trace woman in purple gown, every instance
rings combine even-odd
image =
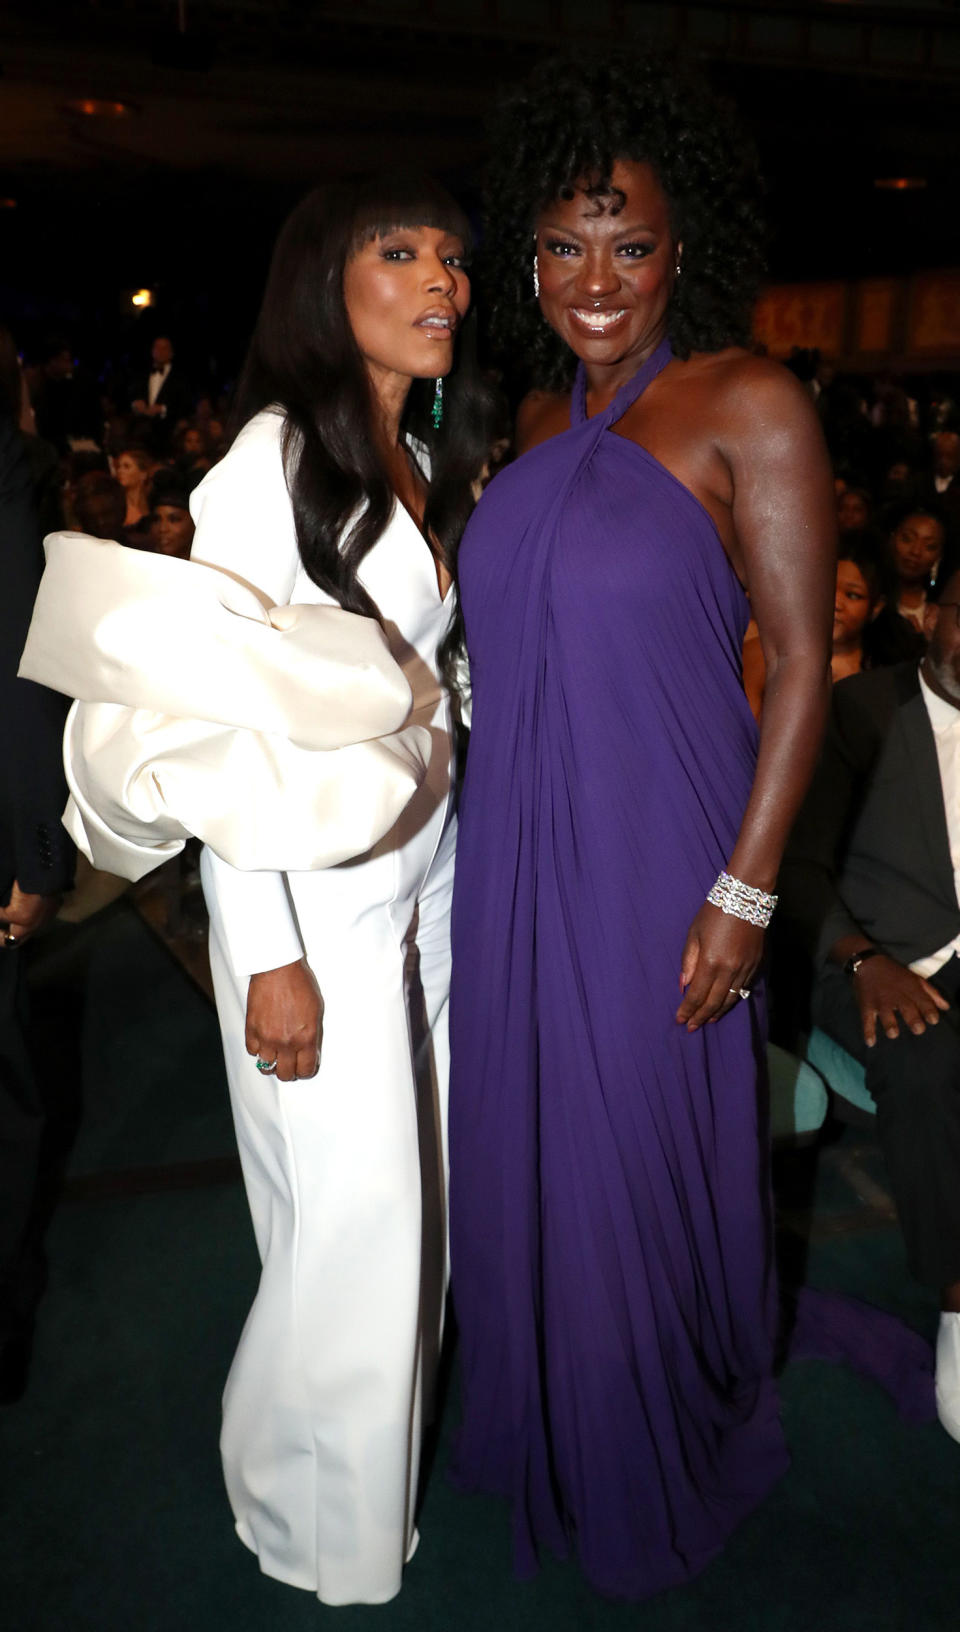
[[[611,1595],[638,1599],[696,1573],[786,1468],[772,1369],[771,1245],[758,1071],[765,1037],[760,962],[781,851],[815,759],[827,696],[833,583],[833,486],[812,405],[790,373],[746,351],[758,231],[739,145],[708,96],[640,63],[585,66],[544,66],[505,108],[493,167],[491,240],[502,336],[513,356],[531,354],[549,388],[529,396],[520,414],[521,456],[491,483],[464,537],[458,568],[473,686],[473,721],[455,888],[451,1152],[453,1280],[461,1337],[464,1415],[452,1466],[458,1484],[511,1497],[518,1571],[534,1570],[538,1545],[576,1551],[592,1584]],[[741,682],[740,652],[748,615],[749,590],[769,673],[760,746]]]

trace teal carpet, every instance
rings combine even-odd
[[[960,1624],[960,1449],[937,1427],[902,1424],[879,1389],[848,1371],[812,1361],[789,1366],[781,1389],[794,1466],[779,1488],[699,1581],[639,1607],[607,1603],[588,1591],[574,1565],[547,1562],[538,1580],[523,1585],[512,1579],[507,1515],[499,1502],[456,1496],[443,1480],[444,1443],[457,1417],[453,1384],[422,1517],[422,1541],[400,1597],[386,1608],[326,1610],[308,1596],[265,1579],[233,1534],[217,1456],[219,1394],[257,1277],[253,1241],[236,1172],[215,1023],[208,1005],[129,908],[122,904],[78,931],[60,933],[36,951],[33,976],[39,1029],[60,1076],[63,1127],[70,1129],[76,1082],[85,1103],[67,1181],[49,1233],[50,1283],[41,1313],[29,1390],[23,1402],[0,1412],[0,1627],[21,1632],[293,1632],[308,1628],[376,1632],[689,1632],[956,1632]],[[873,1202],[884,1175],[869,1131],[856,1129],[820,1157],[811,1218],[810,1279],[873,1300],[931,1334],[937,1317],[931,1299],[907,1281],[896,1228],[854,1193],[859,1174]],[[68,1032],[56,1019],[62,1011],[82,1018],[79,1070]]]

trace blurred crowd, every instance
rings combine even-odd
[[[834,681],[869,668],[892,665],[923,653],[923,611],[934,585],[960,564],[960,388],[954,377],[940,374],[906,380],[845,375],[814,351],[797,351],[787,362],[814,398],[833,464],[837,507],[838,553],[832,668]],[[759,715],[763,701],[764,667],[755,623],[751,622],[744,647],[744,681],[754,712]]]
[[[188,500],[193,489],[225,450],[224,400],[198,389],[179,360],[170,336],[154,336],[138,371],[114,371],[106,363],[90,369],[80,367],[67,341],[51,339],[34,359],[21,363],[12,334],[0,327],[0,412],[15,413],[30,452],[36,499],[44,534],[66,527],[142,550],[188,558],[193,536]]]
[[[932,586],[960,560],[960,381],[947,373],[899,378],[841,373],[815,350],[796,350],[787,362],[815,401],[831,456],[835,479],[839,544],[833,647],[834,679],[921,653],[923,610]],[[119,371],[101,359],[82,367],[67,341],[55,337],[21,365],[11,333],[0,327],[0,409],[15,413],[29,445],[43,532],[69,527],[134,548],[187,558],[193,539],[189,494],[225,450],[228,398],[197,387],[169,335],[157,334],[145,348],[140,367]],[[743,650],[745,687],[757,716],[763,702],[764,666],[755,624],[751,622]],[[485,479],[511,458],[510,409],[505,400]]]

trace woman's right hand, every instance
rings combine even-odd
[[[323,1003],[315,978],[305,959],[280,968],[255,974],[250,978],[246,1014],[245,1042],[248,1053],[265,1061],[276,1062],[274,1074],[282,1081],[313,1077],[318,1072],[322,1031]]]

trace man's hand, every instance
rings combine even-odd
[[[935,986],[889,956],[881,953],[863,962],[851,978],[859,1007],[865,1044],[871,1048],[875,1046],[878,1028],[891,1040],[900,1036],[900,1021],[915,1035],[922,1035],[928,1025],[937,1025],[940,1013],[950,1007],[948,1000]]]
[[[318,1071],[322,1026],[323,1004],[315,978],[304,959],[275,970],[255,974],[250,978],[246,1015],[245,1044],[248,1052],[266,1062],[275,1062],[275,1074],[282,1081],[313,1077]]]
[[[12,887],[9,900],[0,910],[0,924],[3,928],[5,946],[20,945],[55,917],[61,902],[60,894],[45,895],[23,892],[15,881]]]

